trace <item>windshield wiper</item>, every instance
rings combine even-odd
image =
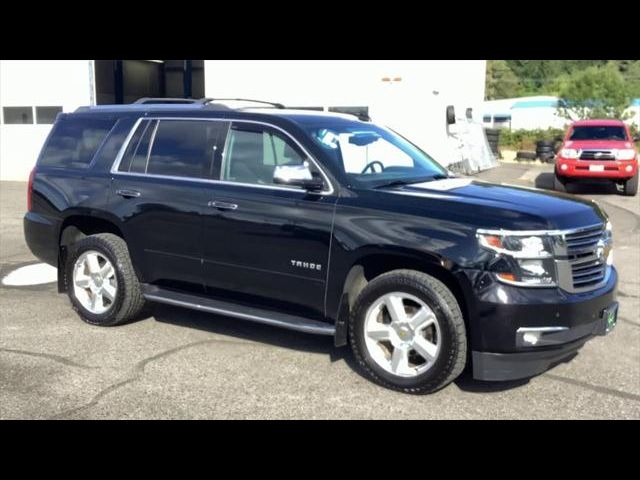
[[[389,187],[400,186],[431,181],[435,180],[439,180],[449,178],[446,174],[436,174],[434,175],[417,178],[401,179],[397,179],[384,183],[375,186],[376,189]]]

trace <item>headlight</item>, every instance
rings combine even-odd
[[[578,157],[578,150],[569,148],[562,148],[560,152],[560,156],[564,158],[571,159],[577,159]]]
[[[486,231],[479,230],[477,234],[481,245],[498,253],[508,255],[517,258],[548,258],[553,256],[550,240],[547,236],[536,236],[504,235],[498,232],[485,233]]]
[[[634,149],[620,149],[615,152],[615,156],[616,160],[633,160],[635,157],[636,153]]]
[[[607,221],[605,229],[604,241],[610,245],[607,256],[606,260],[606,264],[610,266],[613,265],[613,261],[612,230],[612,225],[610,221]]]
[[[477,234],[478,240],[481,246],[497,254],[499,261],[493,262],[492,270],[500,281],[514,285],[525,286],[550,287],[556,286],[556,271],[551,238],[545,235],[528,235],[504,234],[498,231],[478,230]]]

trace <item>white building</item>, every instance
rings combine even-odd
[[[75,61],[0,61],[0,180],[26,180],[58,111],[70,112],[83,105],[119,103],[130,103],[141,97],[174,97],[253,98],[283,103],[288,106],[367,114],[374,120],[394,128],[445,164],[455,161],[458,145],[451,135],[456,133],[456,126],[448,127],[446,123],[446,107],[454,104],[459,120],[464,121],[467,108],[483,105],[486,61],[251,61],[145,60],[79,60]]]
[[[556,128],[563,129],[572,121],[559,115],[558,110],[559,98],[552,96],[532,96],[525,97],[495,100],[484,102],[481,111],[483,124],[487,127],[531,130],[539,129]]]

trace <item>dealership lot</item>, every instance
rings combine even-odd
[[[620,274],[619,292],[620,316],[617,328],[607,337],[598,337],[587,344],[574,359],[528,381],[501,383],[475,382],[466,372],[457,382],[431,396],[412,396],[388,391],[369,382],[355,371],[352,357],[348,348],[335,349],[330,338],[312,336],[232,319],[159,305],[154,307],[150,318],[120,327],[103,328],[86,325],[72,311],[66,296],[57,294],[55,283],[16,287],[0,286],[0,418],[387,418],[410,419],[455,418],[521,419],[534,418],[640,418],[640,197],[617,196],[611,186],[589,185],[572,190],[575,194],[598,201],[610,215],[614,228],[615,262]],[[0,274],[1,278],[17,268],[37,262],[23,242],[22,219],[26,203],[26,183],[2,182],[0,186]],[[552,185],[552,165],[504,164],[499,168],[479,174],[480,178],[508,183],[546,188]]]

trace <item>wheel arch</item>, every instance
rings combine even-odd
[[[359,294],[369,282],[381,274],[400,269],[406,269],[418,271],[425,273],[441,281],[452,293],[458,302],[467,328],[469,328],[470,305],[472,301],[471,285],[465,274],[451,261],[434,254],[406,250],[393,252],[365,252],[353,261],[344,278],[338,315],[339,319],[336,323],[336,346],[347,345],[347,328],[348,322],[344,315],[349,315],[356,299]]]
[[[125,240],[124,234],[113,217],[106,213],[91,211],[73,211],[67,213],[60,227],[58,237],[58,290],[61,294],[66,291],[66,285],[64,274],[67,255],[69,246],[90,235],[101,233],[111,233]]]

